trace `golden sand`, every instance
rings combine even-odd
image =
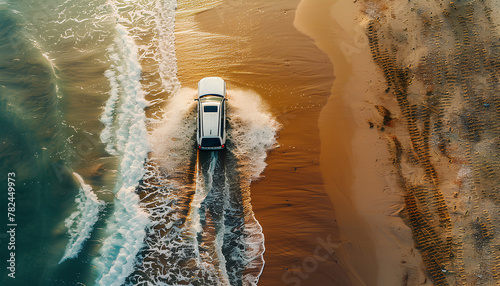
[[[346,1],[303,0],[296,26],[315,38],[316,42],[332,59],[337,77],[332,90],[332,103],[326,106],[320,119],[322,146],[322,170],[325,178],[331,178],[340,171],[329,163],[338,155],[327,147],[334,146],[348,150],[350,144],[344,143],[331,132],[331,123],[342,118],[351,118],[352,177],[347,176],[347,185],[339,189],[339,178],[327,187],[339,219],[340,233],[359,240],[359,236],[351,231],[351,222],[343,223],[341,213],[348,202],[369,227],[364,227],[375,247],[379,273],[376,279],[366,272],[359,252],[351,251],[348,255],[352,266],[366,284],[389,285],[495,285],[500,281],[498,239],[495,234],[498,217],[498,157],[495,153],[498,136],[497,77],[498,37],[496,3],[491,1],[434,2],[428,1],[359,1],[356,5]],[[345,109],[348,115],[335,117]]]
[[[322,148],[322,156],[321,165],[324,178],[328,178],[326,188],[336,211],[341,234],[350,244],[340,248],[344,260],[358,279],[354,284],[359,285],[397,285],[410,279],[408,272],[412,272],[411,279],[426,281],[419,269],[420,261],[417,251],[413,247],[410,231],[396,214],[402,206],[402,202],[395,178],[391,173],[389,158],[384,135],[379,134],[376,130],[385,127],[384,118],[376,108],[377,104],[395,106],[387,99],[377,97],[383,89],[383,78],[377,74],[377,69],[371,60],[370,52],[362,24],[355,20],[359,13],[355,4],[349,1],[331,1],[311,0],[302,1],[296,21],[296,26],[315,39],[316,44],[329,55],[333,63],[336,77],[329,102],[322,111],[319,123],[321,132]]]

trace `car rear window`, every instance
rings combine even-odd
[[[203,138],[201,142],[201,146],[204,147],[217,147],[221,146],[221,143],[219,138]]]
[[[216,106],[204,106],[204,112],[216,112],[218,111],[218,107]]]

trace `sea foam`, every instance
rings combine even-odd
[[[228,133],[229,139],[234,142],[235,148],[230,151],[243,163],[246,172],[251,180],[257,179],[265,169],[266,165],[267,152],[277,146],[277,142],[276,135],[281,126],[267,109],[268,109],[260,95],[253,91],[237,89],[228,91],[229,121],[232,127]]]
[[[193,136],[196,132],[195,109],[195,103],[194,99],[196,94],[196,90],[189,88],[182,88],[168,100],[164,110],[163,118],[155,123],[155,128],[149,133],[153,153],[152,157],[169,173],[173,173],[192,156],[195,151],[195,144],[192,140]]]
[[[246,285],[256,285],[264,265],[263,254],[265,250],[262,228],[255,218],[250,203],[250,181],[257,179],[266,166],[265,161],[268,151],[277,145],[276,136],[280,126],[270,113],[261,97],[253,91],[233,89],[228,90],[228,139],[227,150],[218,152],[204,151],[195,156],[196,112],[195,104],[196,90],[188,88],[183,88],[166,101],[163,119],[155,124],[153,130],[149,133],[152,152],[148,163],[154,171],[152,177],[145,180],[140,191],[145,197],[142,203],[149,213],[152,221],[149,227],[146,242],[147,251],[143,259],[143,265],[138,268],[133,281],[149,285],[172,284],[179,283],[209,285],[226,285],[235,284],[243,280]],[[195,174],[195,178],[189,179],[191,174]]]
[[[99,213],[104,204],[102,201],[100,201],[92,190],[91,186],[87,185],[79,174],[74,172],[73,174],[80,184],[79,192],[75,200],[77,210],[70,215],[65,221],[65,222],[70,238],[63,257],[62,258],[59,263],[63,262],[67,259],[75,258],[82,248],[84,243],[90,236],[94,226],[99,217]]]
[[[111,84],[110,97],[107,102],[101,120],[105,125],[101,138],[106,144],[108,152],[118,155],[120,161],[118,178],[114,191],[116,195],[113,214],[107,224],[108,236],[104,241],[100,251],[101,256],[96,258],[94,262],[98,268],[100,275],[96,282],[100,285],[122,285],[133,270],[138,252],[144,245],[145,229],[149,223],[148,215],[139,205],[139,198],[135,191],[139,181],[145,174],[144,164],[149,150],[146,125],[147,120],[144,109],[147,105],[141,85],[141,68],[138,62],[137,47],[124,26],[117,24],[116,29],[118,33],[114,45],[110,50],[110,57],[114,63],[106,74]]]

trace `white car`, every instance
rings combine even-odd
[[[197,117],[197,147],[201,150],[220,150],[225,148],[226,140],[226,120],[225,116],[226,112],[226,88],[225,81],[219,77],[207,77],[199,81],[198,86],[198,98],[194,100],[198,100]]]

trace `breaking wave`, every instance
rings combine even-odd
[[[73,174],[80,184],[79,192],[75,200],[77,210],[70,215],[65,221],[65,226],[67,227],[70,238],[63,257],[62,258],[59,263],[63,262],[67,259],[76,258],[86,240],[90,237],[93,228],[99,217],[99,213],[104,205],[104,203],[98,199],[90,186],[86,184],[79,174],[73,172]]]
[[[119,156],[119,174],[114,191],[115,195],[114,210],[107,226],[108,236],[104,241],[100,251],[101,256],[94,260],[100,274],[97,283],[101,285],[122,285],[128,275],[132,272],[136,262],[136,255],[144,245],[145,229],[149,222],[147,213],[139,207],[139,199],[135,191],[139,181],[145,174],[144,164],[149,148],[146,140],[147,134],[145,109],[147,105],[141,85],[141,68],[138,62],[137,48],[133,40],[128,34],[128,30],[123,26],[118,24],[116,28],[118,33],[114,44],[110,49],[110,57],[113,63],[105,75],[109,78],[111,88],[110,95],[101,119],[105,126],[100,138],[106,145],[106,151]]]
[[[153,118],[146,118],[146,108],[162,103],[165,95],[177,93],[179,86],[176,76],[176,65],[174,45],[174,28],[176,1],[152,1],[141,4],[117,0],[109,3],[117,19],[117,34],[115,42],[109,49],[109,56],[113,63],[110,69],[105,74],[110,84],[109,97],[100,120],[105,126],[101,134],[101,139],[106,145],[106,150],[120,159],[119,174],[114,191],[116,195],[113,214],[107,225],[108,236],[101,247],[101,257],[96,258],[95,263],[98,267],[100,274],[97,283],[101,285],[120,285],[127,283],[127,279],[142,260],[140,253],[145,245],[147,230],[150,224],[149,211],[144,208],[136,191],[141,181],[151,175],[145,166],[150,150],[147,133],[147,125],[155,122],[156,114],[152,114]],[[146,96],[152,97],[150,101],[145,100]],[[151,76],[159,73],[159,77]],[[148,69],[144,73],[143,68]],[[149,72],[153,68],[153,73]]]

